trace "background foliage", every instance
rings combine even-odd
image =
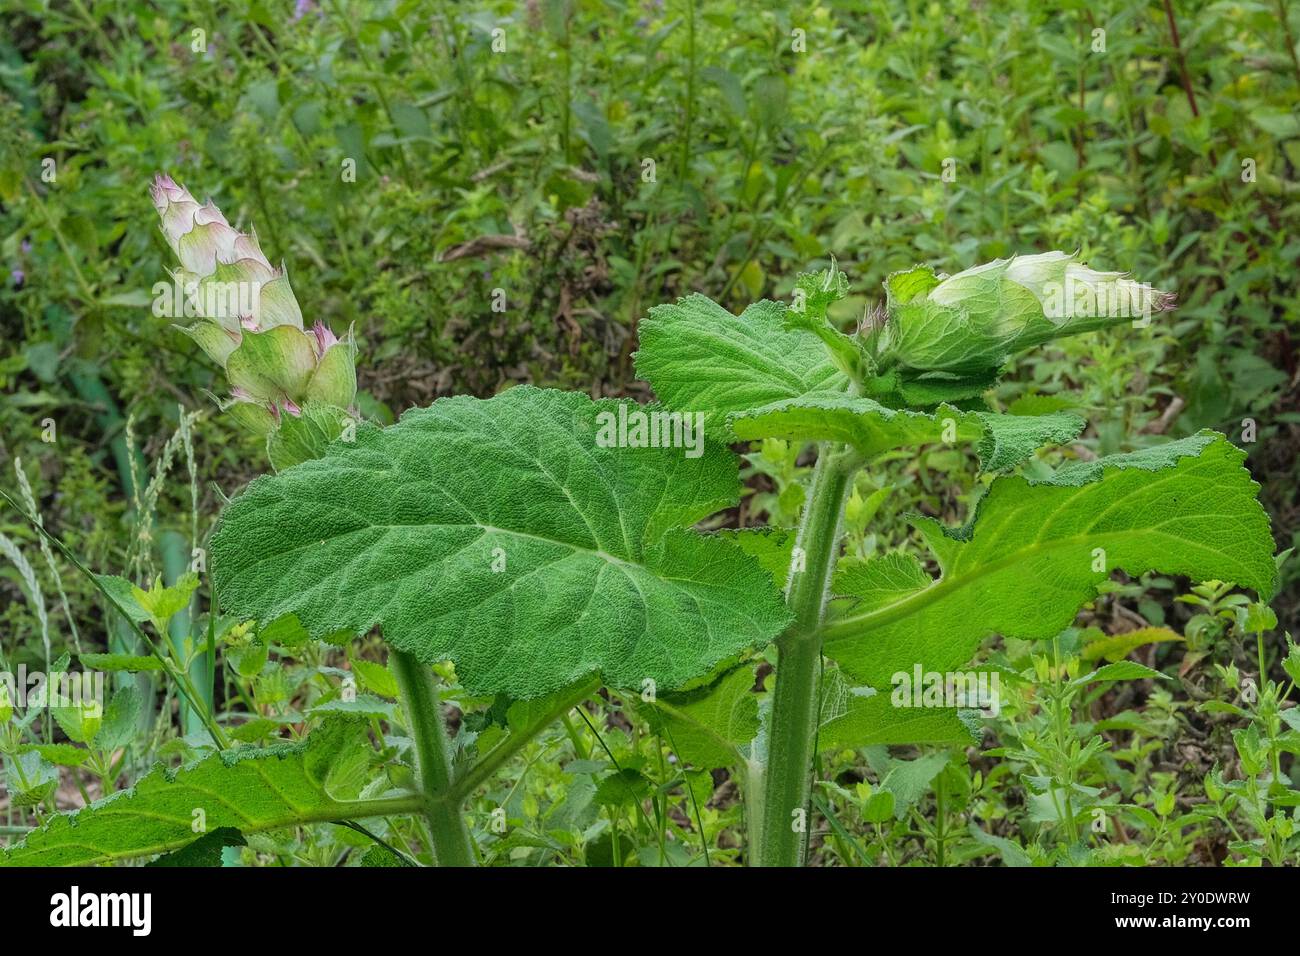
[[[155,227],[146,184],[158,169],[217,201],[235,226],[255,224],[268,257],[286,262],[306,318],[357,331],[363,413],[381,422],[447,393],[489,395],[519,381],[646,398],[630,369],[637,323],[651,306],[699,290],[735,309],[762,297],[788,297],[795,274],[834,255],[857,293],[835,307],[846,326],[870,312],[885,274],[923,260],[948,273],[1010,253],[1063,249],[1179,293],[1179,309],[1151,323],[1071,340],[1028,361],[995,398],[1002,404],[1081,410],[1093,425],[1070,453],[1086,459],[1216,427],[1239,441],[1250,418],[1258,435],[1244,445],[1282,550],[1298,542],[1297,260],[1300,151],[1300,7],[1262,2],[925,3],[909,0],[752,5],[735,2],[436,2],[432,0],[0,0],[0,456],[20,463],[47,523],[94,569],[175,582],[225,497],[265,467],[258,444],[213,412],[214,368],[149,305],[171,255]],[[1212,587],[1200,607],[1171,601],[1175,583],[1156,579],[1149,591],[1121,581],[1052,648],[1006,647],[997,652],[1044,678],[993,724],[1003,753],[826,753],[822,862],[1049,861],[1055,845],[1023,774],[1062,774],[1135,807],[1127,833],[1095,836],[1101,861],[1248,862],[1250,838],[1207,811],[1206,773],[1232,771],[1243,714],[1204,714],[1200,702],[1225,697],[1255,652]],[[678,790],[596,794],[595,772],[543,760],[504,774],[510,817],[535,836],[492,851],[502,861],[662,862],[653,826],[705,829],[716,863],[737,858],[735,785],[718,773],[701,817]],[[87,583],[67,573],[57,585],[30,530],[6,512],[0,529],[22,557],[0,570],[0,634],[6,666],[39,665],[48,651],[108,648],[115,628]],[[383,660],[373,642],[352,649],[296,648],[271,662],[222,657],[224,696],[270,723],[265,736],[300,734],[336,669]],[[904,510],[964,518],[966,458],[938,450],[900,461],[850,502],[850,545],[865,555],[905,540]],[[1127,685],[1091,697],[1052,683],[1098,636],[1168,626],[1178,638],[1145,645],[1138,656],[1178,679]],[[736,518],[792,522],[802,498],[800,450],[770,441],[748,459],[751,494]],[[142,736],[97,780],[67,770],[49,805],[76,806],[79,794],[129,782],[168,747],[167,725],[141,718]],[[664,748],[617,700],[591,715],[625,770],[656,784]],[[244,850],[324,862],[348,846],[302,834]],[[1284,565],[1276,631],[1297,628],[1296,570]],[[1107,733],[1110,750],[1080,753],[1058,734],[1062,706],[1082,742]],[[577,731],[551,742],[585,763],[603,751]],[[192,608],[195,628],[208,605],[205,588]],[[31,821],[6,803],[15,833]]]

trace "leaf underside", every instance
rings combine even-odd
[[[711,769],[736,765],[743,757],[741,748],[750,744],[759,731],[759,697],[752,691],[755,679],[753,665],[744,665],[730,671],[709,687],[679,695],[663,695],[652,704],[637,706],[653,731],[660,734],[682,760],[697,767]]]
[[[845,714],[820,726],[818,742],[819,748],[825,750],[883,745],[929,744],[934,745],[969,746],[977,740],[973,730],[973,722],[964,712],[951,708],[902,708],[894,706],[887,691],[868,697],[853,697]]]
[[[818,737],[818,748],[824,751],[886,745],[934,744],[938,745],[966,746],[976,742],[977,716],[974,711],[964,711],[949,707],[895,707],[889,691],[872,693],[870,689],[852,687],[839,668],[826,668],[823,672]]]
[[[869,459],[893,449],[953,440],[976,442],[984,471],[1006,470],[1031,457],[1039,447],[1071,441],[1084,429],[1084,419],[1065,413],[1038,416],[1025,416],[963,411],[945,405],[930,413],[896,410],[866,398],[839,393],[820,393],[731,414],[729,423],[734,436],[743,440],[770,438],[806,441],[831,441],[848,443]]]

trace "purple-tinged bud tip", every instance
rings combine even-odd
[[[318,357],[323,356],[327,349],[338,342],[338,338],[329,327],[319,320],[316,320],[312,328],[312,332],[315,338],[316,352]]]

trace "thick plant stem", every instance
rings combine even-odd
[[[441,714],[433,673],[429,667],[407,653],[393,650],[390,662],[401,691],[416,750],[417,768],[437,863],[441,866],[476,866],[476,860],[458,800],[451,788],[451,757],[449,744]]]
[[[820,625],[838,550],[842,511],[855,463],[833,445],[822,447],[814,472],[809,499],[799,530],[786,595],[787,605],[794,614],[794,622],[778,642],[778,657],[762,810],[762,822],[753,862],[763,866],[797,866],[802,864],[805,843],[811,768],[819,709],[818,693],[821,664]]]

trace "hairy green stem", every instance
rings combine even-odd
[[[822,446],[796,541],[786,593],[787,605],[794,614],[794,622],[777,643],[778,656],[760,830],[751,861],[761,866],[797,866],[803,863],[812,762],[818,724],[821,659],[820,625],[838,550],[842,513],[855,463],[835,446]]]
[[[408,653],[394,650],[389,661],[401,691],[410,731],[415,745],[418,775],[424,799],[424,809],[429,825],[437,863],[442,866],[470,867],[476,865],[476,858],[461,810],[460,801],[452,791],[451,752],[441,712],[433,674],[430,668]]]

